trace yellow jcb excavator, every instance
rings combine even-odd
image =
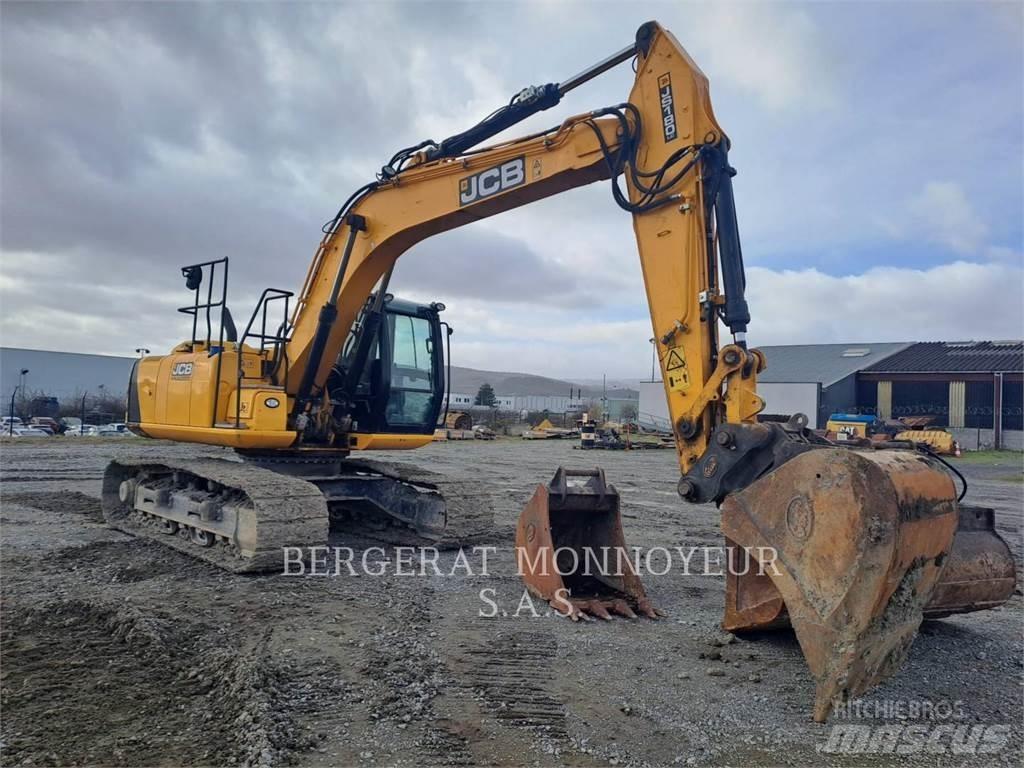
[[[745,343],[749,317],[728,154],[730,142],[712,112],[707,79],[671,34],[652,21],[639,27],[634,43],[564,82],[526,88],[476,126],[439,142],[429,141],[396,152],[374,180],[354,192],[327,225],[299,295],[267,288],[241,333],[226,308],[228,259],[189,265],[182,272],[193,301],[181,310],[191,319],[192,337],[167,354],[138,360],[130,378],[128,421],[138,435],[234,448],[244,461],[125,459],[110,464],[104,479],[104,511],[109,524],[137,535],[150,535],[236,572],[279,568],[284,546],[323,545],[331,524],[374,526],[381,535],[455,544],[490,526],[489,504],[478,488],[433,473],[350,457],[361,450],[413,449],[430,443],[445,397],[444,349],[449,335],[440,304],[418,305],[392,297],[387,288],[398,257],[426,237],[596,181],[610,180],[614,203],[632,217],[682,474],[678,492],[688,502],[721,504],[723,532],[731,544],[777,554],[771,575],[729,575],[725,626],[736,630],[791,623],[818,685],[815,717],[823,719],[836,699],[856,694],[888,674],[905,655],[924,613],[941,614],[1001,605],[1014,586],[1013,561],[992,527],[991,513],[960,506],[952,477],[935,458],[914,450],[852,450],[818,440],[799,418],[788,424],[758,423],[757,374],[766,367],[765,355]],[[594,472],[575,483],[572,472],[560,472],[525,510],[519,526],[520,547],[624,546],[615,490]],[[575,116],[544,132],[479,147],[515,123],[557,104],[566,93],[622,62],[632,61],[637,76],[627,101]],[[634,572],[608,579],[609,595],[576,595],[569,611],[654,613]],[[526,572],[529,588],[548,597],[556,587]],[[720,346],[720,325],[732,339]]]

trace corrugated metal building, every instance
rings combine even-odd
[[[24,387],[26,397],[37,395],[47,395],[63,400],[78,398],[88,393],[95,394],[100,391],[113,397],[122,397],[126,394],[130,372],[135,358],[85,354],[4,347],[0,347],[0,395],[5,403],[9,401],[16,387]]]
[[[880,417],[923,416],[933,417],[935,424],[950,428],[966,447],[1024,447],[1024,341],[928,342],[914,344],[903,350],[865,368],[858,376],[858,403],[864,411],[877,412]]]

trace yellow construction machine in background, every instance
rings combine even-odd
[[[905,442],[925,446],[936,454],[947,456],[960,456],[960,447],[953,435],[944,428],[930,425],[934,418],[928,417],[920,417],[892,420],[883,420],[871,414],[850,414],[836,413],[829,417],[824,434],[827,439],[839,442],[853,444],[860,442],[864,444],[892,442]]]

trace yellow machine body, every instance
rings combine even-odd
[[[282,387],[267,383],[238,388],[236,373],[240,354],[242,368],[254,379],[264,357],[259,352],[245,347],[213,352],[200,346],[190,350],[177,350],[166,356],[144,358],[137,363],[133,378],[134,385],[129,406],[130,422],[136,430],[150,437],[244,448],[287,448],[296,442],[298,435],[287,427],[288,398]],[[218,426],[231,424],[230,430]]]
[[[942,455],[956,455],[957,445],[953,434],[943,429],[937,428],[933,429],[921,429],[907,430],[896,434],[894,439],[898,441],[907,441],[927,445],[935,452]]]

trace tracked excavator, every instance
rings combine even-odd
[[[720,504],[723,534],[736,551],[774,552],[773,569],[729,569],[724,626],[737,631],[790,624],[818,685],[813,716],[824,720],[834,702],[859,693],[891,673],[906,654],[923,617],[999,606],[1014,589],[1015,571],[1007,546],[994,531],[992,512],[962,505],[952,475],[936,457],[902,446],[847,449],[818,439],[799,416],[787,424],[758,422],[757,376],[768,365],[763,353],[747,346],[748,309],[729,158],[730,141],[713,114],[707,78],[670,33],[651,21],[640,27],[632,44],[566,81],[526,88],[474,127],[438,142],[426,141],[395,153],[373,180],[355,191],[326,225],[300,292],[266,289],[241,332],[227,308],[228,258],[189,265],[182,270],[192,302],[180,310],[191,320],[192,336],[165,355],[139,359],[131,372],[127,422],[141,436],[233,448],[240,459],[161,460],[150,456],[114,461],[105,472],[102,503],[108,524],[135,535],[153,537],[237,573],[280,568],[284,546],[322,545],[335,524],[393,539],[456,544],[483,533],[491,523],[485,489],[405,466],[356,458],[363,451],[416,449],[429,443],[445,403],[445,350],[451,330],[441,318],[444,305],[404,302],[387,290],[398,258],[422,239],[595,181],[610,181],[613,201],[632,218],[681,471],[678,489],[685,502]],[[520,519],[516,544],[530,554],[576,546],[625,548],[616,492],[599,472],[561,471],[535,495]],[[498,135],[619,63],[631,62],[636,75],[627,101],[568,118],[550,129],[507,140]],[[573,595],[568,614],[655,613],[634,571],[607,576],[601,592]],[[565,584],[532,568],[523,573],[531,592],[552,599]]]

